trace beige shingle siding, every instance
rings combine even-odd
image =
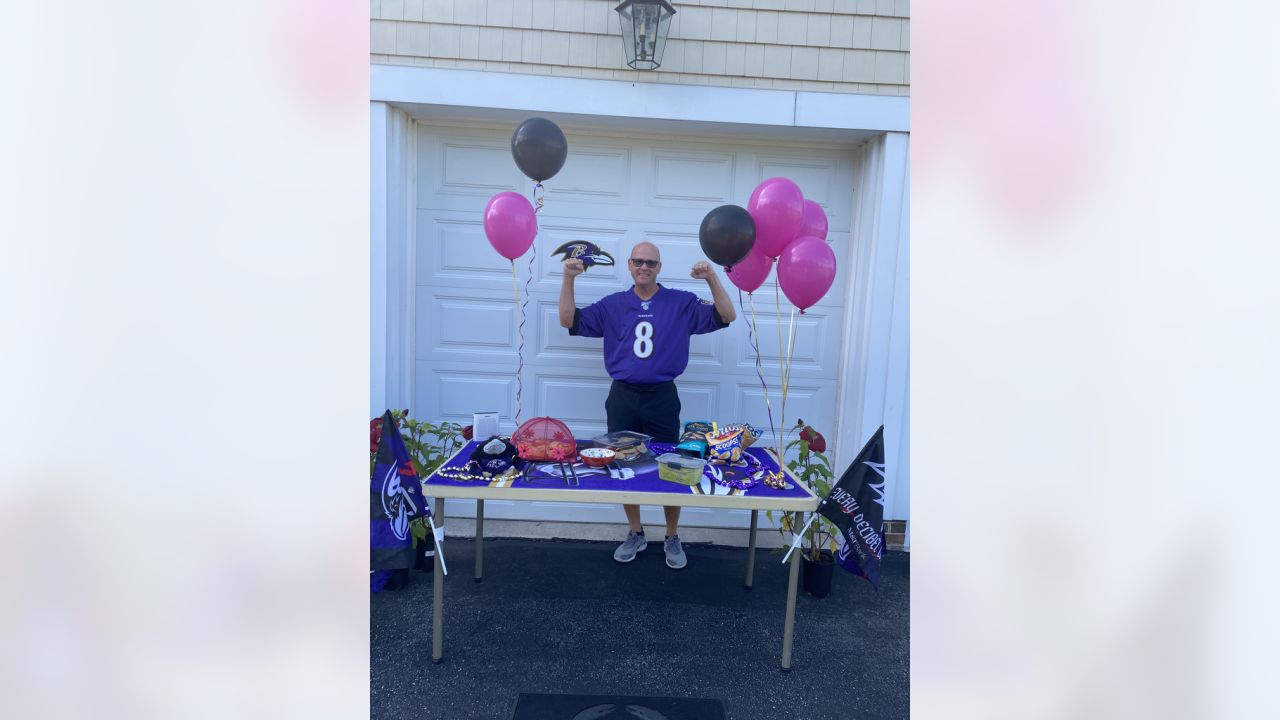
[[[678,3],[661,69],[654,71],[633,71],[625,67],[615,0],[371,0],[371,61],[378,63],[446,67],[532,74],[685,84],[794,89],[904,96],[909,94],[909,0],[684,0]]]

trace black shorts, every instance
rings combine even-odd
[[[677,443],[680,432],[680,414],[681,406],[676,386],[673,381],[648,385],[643,385],[614,380],[605,404],[608,432],[628,430],[649,435],[657,442]]]

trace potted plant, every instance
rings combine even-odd
[[[834,567],[834,554],[837,548],[836,540],[838,529],[828,520],[820,514],[816,514],[805,533],[801,550],[804,586],[807,593],[819,598],[826,597],[830,591]],[[793,475],[820,498],[825,497],[830,492],[833,473],[830,460],[826,456],[826,442],[822,434],[801,420],[787,432],[799,434],[785,446],[787,451],[797,450],[795,458],[787,463]],[[781,529],[785,532],[795,532],[790,526],[790,516],[784,516]]]
[[[393,418],[400,429],[402,438],[417,476],[422,479],[434,472],[471,438],[471,427],[451,422],[431,423],[410,418],[408,409],[392,411]],[[430,527],[423,518],[416,518],[409,524],[414,543],[415,569],[433,571],[434,541],[431,537]],[[370,473],[381,436],[383,417],[377,417],[370,420]]]

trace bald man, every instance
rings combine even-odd
[[[559,319],[570,335],[604,338],[605,368],[613,380],[605,406],[609,433],[627,430],[648,434],[658,442],[677,443],[680,432],[680,401],[674,380],[688,367],[690,336],[723,329],[736,318],[734,308],[711,265],[703,260],[692,265],[691,278],[706,280],[714,301],[709,302],[688,291],[666,288],[656,282],[662,267],[659,249],[653,243],[639,242],[632,250],[627,263],[634,284],[630,289],[615,293],[579,310],[574,300],[574,281],[585,269],[580,259],[566,259],[563,264],[563,280],[559,303]],[[639,505],[623,505],[629,528],[627,539],[615,550],[614,559],[622,563],[630,562],[648,546],[641,523]],[[666,564],[676,570],[686,567],[687,559],[678,536],[679,507],[664,507],[666,534],[664,545]]]

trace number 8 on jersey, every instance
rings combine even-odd
[[[653,327],[652,323],[646,320],[637,324],[635,328],[635,334],[636,338],[633,345],[633,350],[636,357],[642,359],[649,357],[653,351]]]

